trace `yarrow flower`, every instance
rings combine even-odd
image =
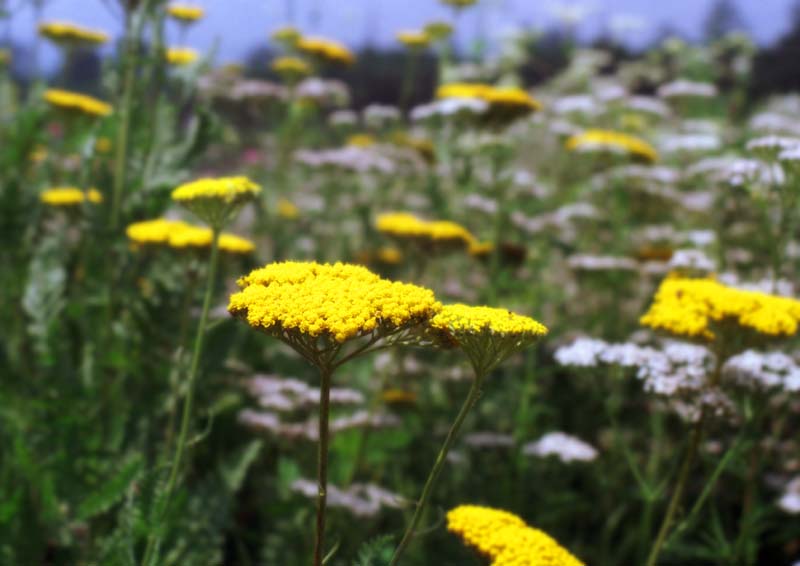
[[[112,107],[108,104],[90,96],[59,89],[47,89],[43,96],[45,101],[54,108],[86,115],[104,117],[112,113]]]
[[[742,290],[726,286],[713,278],[693,279],[671,276],[663,281],[648,312],[640,320],[642,324],[678,335],[713,341],[724,323],[732,323],[738,327],[750,330],[762,337],[786,337],[794,335],[797,331],[800,320],[800,301],[759,292]]]
[[[155,219],[131,224],[126,228],[126,233],[131,242],[140,246],[163,245],[176,249],[196,249],[211,248],[213,237],[211,229],[204,227],[192,225],[182,221],[166,219]],[[219,239],[219,248],[223,251],[236,254],[244,254],[253,253],[255,246],[252,241],[232,234],[222,233]]]
[[[434,42],[446,39],[452,35],[453,31],[452,25],[443,21],[433,21],[424,25],[423,30],[430,40]]]
[[[102,193],[95,189],[90,189],[86,191],[73,187],[58,187],[43,191],[40,195],[40,200],[42,203],[52,207],[73,207],[81,205],[86,202],[97,204],[103,201]]]
[[[582,566],[583,563],[551,537],[542,531],[528,526],[521,518],[508,512],[487,507],[468,505],[462,505],[447,512],[447,527],[450,532],[460,537],[465,543],[492,560],[491,566]]]
[[[413,214],[401,212],[402,213],[388,213],[377,216],[376,226],[379,232],[401,240],[409,240],[426,245],[431,243],[444,248],[468,248],[476,241],[473,235],[464,227],[454,222],[446,221],[429,221],[421,219]]]
[[[654,162],[658,160],[658,153],[651,145],[639,138],[611,130],[603,130],[591,129],[569,138],[564,146],[570,151],[591,153],[596,152],[626,155],[649,162]]]
[[[242,290],[230,296],[229,311],[255,328],[286,341],[307,358],[317,356],[318,338],[325,349],[333,345],[334,355],[339,351],[336,345],[364,336],[377,340],[399,334],[425,322],[442,308],[431,291],[414,285],[386,280],[360,266],[339,263],[331,265],[312,262],[285,262],[270,264],[239,279],[238,284]]]
[[[454,99],[459,100],[479,100],[488,105],[488,110],[480,115],[490,122],[507,123],[541,109],[543,105],[522,89],[514,87],[497,87],[490,85],[478,83],[451,83],[440,86],[436,93],[436,98],[444,100]]]
[[[172,193],[172,199],[183,205],[216,229],[220,229],[238,210],[240,206],[253,199],[261,193],[261,187],[246,177],[236,177],[204,178],[179,186]]]
[[[413,50],[424,49],[430,45],[431,37],[423,30],[404,30],[398,32],[396,35],[397,41],[407,48]]]
[[[431,319],[429,325],[434,337],[445,344],[454,344],[461,348],[470,360],[479,380],[486,376],[492,369],[511,355],[529,346],[549,331],[546,327],[534,319],[503,309],[481,306],[470,306],[462,304],[445,305],[438,314]]]
[[[199,55],[197,51],[191,48],[185,47],[169,47],[166,52],[166,59],[169,64],[180,66],[189,65],[197,61]]]
[[[178,3],[174,3],[167,6],[167,14],[174,19],[184,24],[187,24],[195,22],[203,18],[205,14],[204,8],[195,5]]]
[[[39,34],[59,44],[72,44],[95,45],[104,44],[109,40],[109,36],[104,31],[84,27],[70,22],[44,22],[39,25]]]
[[[570,463],[575,461],[582,462],[589,462],[595,460],[598,455],[597,450],[587,443],[577,438],[562,432],[550,432],[541,437],[539,440],[524,445],[522,449],[522,454],[543,457],[554,456],[565,463]]]
[[[300,79],[311,74],[312,70],[311,66],[301,58],[289,56],[282,56],[273,60],[271,64],[271,69],[290,83],[294,83]]]
[[[288,45],[294,45],[302,37],[302,33],[296,27],[287,25],[277,28],[269,35],[274,41]]]
[[[341,43],[326,38],[316,37],[301,37],[296,43],[296,48],[301,52],[325,62],[347,65],[351,65],[355,61],[355,57],[351,51]]]

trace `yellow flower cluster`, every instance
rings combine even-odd
[[[52,106],[63,110],[74,111],[93,116],[108,116],[112,111],[112,107],[108,104],[90,96],[59,89],[49,89],[44,92],[44,100]]]
[[[491,566],[583,566],[583,563],[543,531],[527,526],[524,521],[515,515],[504,511],[481,506],[463,505],[449,511],[447,515],[447,529],[461,538],[464,542],[492,560]]]
[[[477,0],[440,0],[442,4],[448,5],[458,9],[463,8],[469,7],[477,3]]]
[[[519,315],[505,309],[482,306],[470,306],[462,304],[444,305],[441,311],[431,320],[430,325],[435,329],[447,331],[455,335],[489,333],[494,335],[521,336],[539,337],[547,334],[548,330],[545,326],[530,317]]]
[[[182,22],[187,23],[194,22],[203,18],[205,13],[203,7],[187,4],[175,3],[167,6],[167,14],[173,18]]]
[[[178,202],[205,201],[220,201],[228,203],[254,197],[260,193],[261,187],[246,177],[242,176],[237,177],[203,178],[187,183],[176,188],[172,193],[172,199]]]
[[[450,221],[427,221],[409,213],[388,213],[380,215],[377,219],[376,226],[379,232],[401,239],[411,239],[431,241],[435,243],[450,244],[454,243],[468,247],[476,240],[473,236],[465,227]]]
[[[514,110],[522,112],[530,112],[539,110],[543,107],[540,102],[532,97],[523,89],[512,87],[497,87],[490,85],[478,83],[450,83],[441,86],[437,91],[436,96],[441,99],[456,98],[465,98],[482,100],[488,104],[491,110]]]
[[[431,37],[423,30],[405,30],[397,32],[396,36],[398,42],[410,49],[424,49],[431,43]]]
[[[185,47],[169,47],[166,52],[166,59],[169,64],[180,66],[190,65],[200,57],[197,51],[191,48]]]
[[[270,264],[239,279],[238,283],[242,290],[231,296],[228,309],[233,315],[243,318],[251,326],[277,336],[297,333],[314,338],[327,336],[340,343],[375,332],[386,335],[417,323],[424,322],[441,309],[432,291],[414,285],[386,280],[363,267],[346,264],[320,264],[313,262],[285,262]]]
[[[306,54],[317,58],[325,62],[349,65],[355,61],[355,57],[349,49],[342,44],[338,42],[324,38],[316,37],[301,37],[296,43],[297,49]]]
[[[284,26],[272,31],[271,37],[274,41],[294,45],[302,36],[301,32],[294,26]]]
[[[377,141],[373,135],[362,133],[358,133],[349,136],[346,141],[346,145],[349,146],[365,148],[375,145]]]
[[[213,235],[211,229],[192,225],[182,221],[166,219],[156,219],[130,224],[126,230],[127,237],[134,243],[140,245],[165,245],[177,249],[200,248],[206,248],[211,247]],[[222,233],[219,239],[219,250],[237,254],[248,254],[255,250],[255,246],[251,241],[232,234]]]
[[[297,206],[286,198],[280,198],[277,203],[277,211],[279,216],[284,219],[289,220],[296,220],[300,215],[300,211]]]
[[[431,41],[439,41],[447,38],[451,36],[453,32],[453,28],[449,23],[442,21],[433,21],[428,23],[423,27],[423,31],[427,34]]]
[[[109,37],[105,32],[88,28],[74,24],[70,22],[46,22],[39,25],[39,34],[57,43],[103,44],[108,41]]]
[[[593,151],[617,153],[631,156],[649,162],[654,162],[658,160],[658,153],[651,145],[639,138],[620,132],[609,130],[590,129],[569,138],[564,146],[571,151],[584,151],[589,152]]]
[[[85,202],[89,202],[95,204],[101,203],[103,200],[102,194],[96,189],[90,189],[86,191],[73,187],[57,187],[43,191],[40,195],[40,201],[48,206],[57,207],[71,207],[80,205]]]
[[[281,56],[272,61],[271,67],[273,71],[279,74],[294,77],[300,77],[310,75],[312,70],[309,64],[301,58],[289,56]]]
[[[640,320],[642,324],[678,335],[712,340],[716,337],[713,329],[714,323],[730,322],[768,337],[792,336],[797,332],[800,319],[800,301],[794,299],[728,287],[711,278],[696,279],[671,276],[662,282],[648,311]]]

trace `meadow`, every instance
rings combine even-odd
[[[800,94],[751,96],[758,46],[738,32],[696,45],[671,36],[631,58],[569,41],[563,65],[532,85],[524,78],[539,56],[524,33],[472,51],[458,48],[459,21],[476,0],[443,0],[453,17],[396,33],[402,82],[391,105],[368,100],[345,75],[360,55],[341,42],[286,25],[263,31],[273,57],[260,61],[261,75],[192,45],[192,25],[208,15],[201,6],[144,0],[119,2],[125,30],[99,30],[74,22],[42,20],[38,40],[59,47],[61,73],[21,81],[12,71],[14,51],[0,53],[0,565],[463,566],[800,565],[800,398],[799,300]],[[99,81],[81,86],[68,79],[77,61],[118,39],[114,54],[101,62]]]

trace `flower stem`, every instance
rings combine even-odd
[[[704,428],[705,416],[702,411],[700,417],[694,425],[690,434],[689,445],[681,466],[676,484],[666,512],[647,560],[646,566],[656,566],[661,551],[673,524],[690,472],[698,451]]]
[[[158,517],[157,522],[161,521],[169,508],[170,500],[176,486],[188,439],[194,400],[195,383],[204,342],[206,326],[215,282],[219,248],[219,228],[212,228],[212,243],[206,287],[199,324],[198,325],[187,383],[187,390],[183,408],[181,426],[171,467],[164,495],[161,509],[157,510]],[[148,566],[160,538],[160,535],[150,535],[142,562],[142,566]]]
[[[330,367],[319,366],[321,377],[319,411],[318,434],[319,434],[317,471],[318,491],[316,515],[316,529],[313,566],[319,566],[323,565],[324,549],[324,540],[326,517],[327,485],[327,476],[329,441],[330,392],[332,371]]]
[[[446,461],[446,457],[453,444],[466,417],[480,396],[483,376],[479,375],[473,382],[470,391],[449,431],[447,436],[439,452],[434,465],[427,479],[421,495],[416,505],[416,509],[400,543],[394,553],[389,566],[396,566],[405,550],[412,540],[434,487]]]

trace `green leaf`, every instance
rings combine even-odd
[[[263,446],[263,441],[259,440],[253,440],[236,455],[232,457],[230,463],[223,462],[220,466],[220,471],[226,486],[232,493],[236,493],[241,487],[248,471],[250,467],[256,460]]]
[[[143,459],[137,455],[121,467],[119,471],[105,482],[102,486],[81,503],[78,509],[77,515],[79,519],[85,520],[100,514],[108,510],[123,498],[132,484],[139,476],[143,468]]]

